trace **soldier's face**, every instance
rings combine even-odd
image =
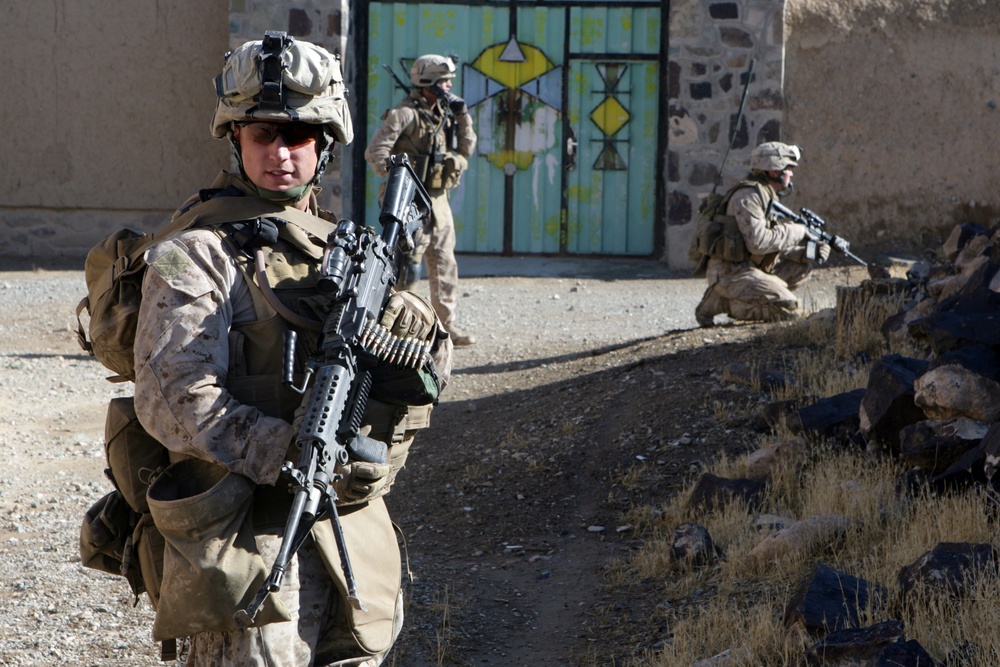
[[[257,186],[268,190],[283,191],[304,185],[314,177],[318,163],[317,141],[319,126],[303,123],[285,123],[255,122],[238,125],[234,128],[234,134],[239,143],[244,169],[248,178]]]
[[[778,189],[787,189],[791,184],[793,177],[793,167],[787,167],[783,170],[779,171],[771,171],[770,174],[772,180],[781,185]]]

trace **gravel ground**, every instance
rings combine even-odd
[[[0,479],[0,664],[14,666],[38,665],[105,666],[161,664],[150,636],[152,612],[145,600],[133,601],[125,581],[81,567],[78,552],[79,523],[85,510],[111,488],[104,477],[103,428],[105,406],[111,397],[130,394],[131,384],[109,384],[103,367],[81,352],[76,342],[74,308],[85,290],[82,271],[31,270],[0,272],[0,457],[7,467]],[[510,390],[509,379],[501,370],[520,359],[542,360],[533,372],[540,380],[568,355],[663,335],[667,331],[694,327],[693,311],[703,288],[702,281],[672,275],[653,263],[592,261],[536,266],[545,277],[479,275],[463,278],[459,323],[479,336],[479,344],[456,351],[456,375],[443,401],[466,400]],[[811,309],[833,304],[833,288],[825,281],[804,296]],[[514,273],[531,273],[513,260],[495,260],[491,266]],[[706,332],[706,344],[718,334]],[[530,373],[520,384],[533,382]]]

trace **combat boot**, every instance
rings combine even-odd
[[[702,299],[696,308],[695,313],[696,320],[701,327],[708,328],[714,326],[714,316],[718,314],[726,314],[728,310],[728,300],[721,296],[717,288],[717,284],[713,284],[705,292]]]
[[[472,334],[464,331],[456,327],[450,327],[448,330],[454,346],[459,347],[468,346],[474,344],[476,341],[476,337]]]

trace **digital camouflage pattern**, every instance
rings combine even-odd
[[[769,200],[762,199],[761,190],[769,197],[775,196],[769,185],[761,187],[741,187],[731,196],[725,213],[735,218],[750,257],[743,262],[729,262],[715,256],[708,259],[706,275],[709,286],[696,312],[700,324],[704,326],[717,314],[726,314],[734,319],[762,321],[792,319],[800,315],[800,303],[792,291],[806,280],[813,267],[805,258],[806,227],[796,223],[783,223],[768,215]]]

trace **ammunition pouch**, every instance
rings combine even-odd
[[[437,153],[431,154],[418,154],[413,156],[412,165],[417,176],[427,190],[448,188],[445,184],[446,161],[452,158],[451,154]],[[458,178],[467,166],[467,161],[459,173]]]
[[[692,243],[689,252],[689,259],[700,264],[703,257],[718,259],[728,262],[735,263],[743,262],[750,258],[750,254],[736,220],[734,216],[722,215],[717,215],[714,219],[702,222],[692,239]]]
[[[442,177],[444,189],[450,190],[455,188],[460,184],[461,178],[468,167],[468,160],[463,156],[456,153],[452,153],[445,157],[443,164],[443,172]]]

